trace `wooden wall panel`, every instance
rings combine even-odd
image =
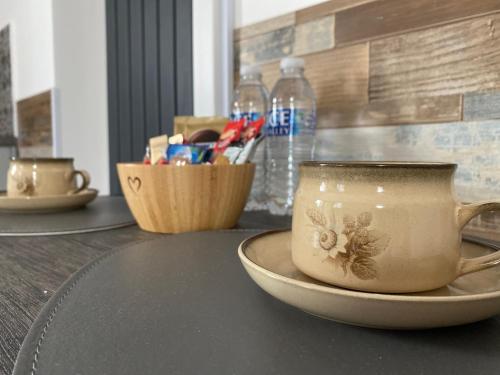
[[[302,9],[297,11],[295,15],[296,23],[298,24],[311,21],[317,18],[323,17],[345,9],[372,2],[377,0],[329,0],[307,8]]]
[[[324,106],[318,109],[318,128],[331,128],[365,126],[392,125],[430,123],[460,121],[462,112],[461,107],[462,95],[451,95],[431,98],[413,98],[396,100],[378,101],[370,102],[364,105],[349,107]]]
[[[411,0],[331,0],[235,31],[235,83],[238,83],[238,70],[240,62],[261,64],[263,71],[263,79],[270,91],[279,77],[279,60],[286,56],[300,56],[305,59],[307,76],[316,94],[318,103],[318,123],[320,127],[342,127],[434,123],[497,118],[500,111],[500,104],[497,100],[500,87],[500,35],[497,30],[500,19],[500,0]]]
[[[368,102],[368,44],[336,49],[325,52],[304,56],[306,67],[305,74],[314,90],[317,97],[318,115],[318,126],[324,128],[331,128],[355,126],[366,126],[400,124],[442,122],[457,121],[461,119],[461,95],[444,96],[432,98],[411,98],[405,99]],[[270,91],[280,76],[279,61],[262,65],[263,81]]]
[[[380,0],[342,11],[337,13],[337,20],[336,43],[339,45],[373,39],[383,36],[454,21],[500,10],[500,1],[495,0],[391,0]]]
[[[371,44],[370,59],[370,99],[374,100],[445,95],[500,88],[500,33],[495,31],[495,27],[500,21],[500,14],[496,14],[458,23],[375,41]]]
[[[52,94],[50,90],[45,92],[26,98],[17,102],[18,138],[18,142],[19,152],[21,157],[53,157],[52,142]]]
[[[293,50],[294,37],[295,33],[294,27],[291,26],[279,29],[237,42],[235,46],[235,57],[236,65],[262,63],[280,59],[291,54]]]
[[[294,56],[299,56],[326,50],[334,47],[334,36],[335,20],[334,16],[327,16],[316,20],[298,25],[295,28],[295,33],[294,44],[292,52]]]
[[[326,107],[351,108],[368,102],[367,90],[368,86],[368,44],[361,44],[350,47],[335,49],[328,51],[311,55],[305,56],[306,76],[311,84],[314,88],[317,99],[317,104],[318,108]]]
[[[334,16],[328,16],[316,20],[298,25],[296,27],[290,26],[278,29],[236,42],[235,47],[236,65],[262,63],[278,60],[284,57],[292,55],[296,56],[313,53],[329,49],[334,47]]]
[[[316,94],[318,108],[334,108],[341,113],[352,113],[368,103],[368,44],[362,44],[346,48],[334,49],[319,53],[304,56],[306,69],[305,74]],[[263,80],[270,91],[280,76],[279,61],[262,65]]]
[[[463,117],[465,121],[473,120],[496,119],[500,119],[500,92],[486,92],[482,93],[469,93],[464,96],[464,102]]]
[[[234,41],[237,41],[253,37],[257,35],[268,33],[272,31],[291,26],[295,25],[296,17],[295,12],[276,17],[241,28],[235,30],[233,35]]]

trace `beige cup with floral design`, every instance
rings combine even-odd
[[[383,162],[305,162],[300,165],[300,179],[294,202],[292,233],[292,258],[294,263],[302,272],[321,281],[348,288],[366,291],[393,293],[415,292],[435,289],[446,285],[463,274],[482,270],[500,263],[500,251],[474,259],[463,259],[460,254],[461,230],[471,218],[485,211],[500,210],[500,201],[463,205],[458,202],[454,192],[453,180],[456,164],[439,163]]]
[[[85,170],[75,170],[73,164],[73,158],[12,158],[10,162],[7,178],[7,195],[10,197],[53,196],[59,195],[76,194],[86,189],[90,182],[90,175]],[[77,176],[81,176],[81,184],[77,187]]]

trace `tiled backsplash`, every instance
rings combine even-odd
[[[279,76],[279,59],[285,56],[302,56],[306,65],[305,74],[316,93],[318,110],[318,135],[317,158],[337,160],[426,160],[455,162],[460,165],[456,175],[457,194],[466,201],[500,197],[500,31],[500,0],[329,0],[314,6],[235,30],[235,74],[241,63],[261,64],[265,84],[271,89]]]
[[[484,199],[495,199],[500,197],[500,119],[491,121],[437,124],[431,125],[416,125],[330,129],[324,129],[318,130],[316,150],[316,158],[322,160],[400,160],[441,161],[458,163],[459,167],[456,174],[456,186],[458,196],[465,201],[474,201]]]

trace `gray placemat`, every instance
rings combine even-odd
[[[135,221],[123,197],[99,197],[82,209],[57,213],[31,214],[0,213],[0,236],[56,235],[91,232],[112,229],[132,225]]]
[[[416,374],[497,374],[500,367],[500,317],[465,326],[421,331],[386,331],[354,327],[317,318],[289,306],[266,294],[247,275],[239,261],[236,248],[243,239],[259,232],[245,229],[227,231],[191,233],[171,236],[159,236],[152,241],[117,249],[80,270],[51,298],[31,328],[18,357],[14,374],[54,375],[63,374],[236,374],[240,375],[269,374]]]
[[[281,229],[290,228],[292,224],[292,216],[282,216],[272,215],[266,211],[247,211],[242,213],[241,217],[239,218],[238,223],[235,229],[253,229],[257,230],[262,229]]]

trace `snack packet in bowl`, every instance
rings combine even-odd
[[[167,150],[166,158],[170,164],[180,165],[191,164],[199,164],[203,161],[205,152],[209,149],[205,146],[188,145],[180,144],[170,144]]]
[[[260,118],[254,121],[249,122],[243,131],[241,138],[242,138],[243,142],[247,142],[258,137],[261,133],[262,127],[263,127],[265,122],[265,118],[264,117],[260,117]]]
[[[243,118],[236,121],[232,121],[228,122],[217,143],[215,147],[215,152],[219,153],[220,152],[224,152],[227,147],[232,143],[240,140],[241,133],[245,124],[245,119]]]

